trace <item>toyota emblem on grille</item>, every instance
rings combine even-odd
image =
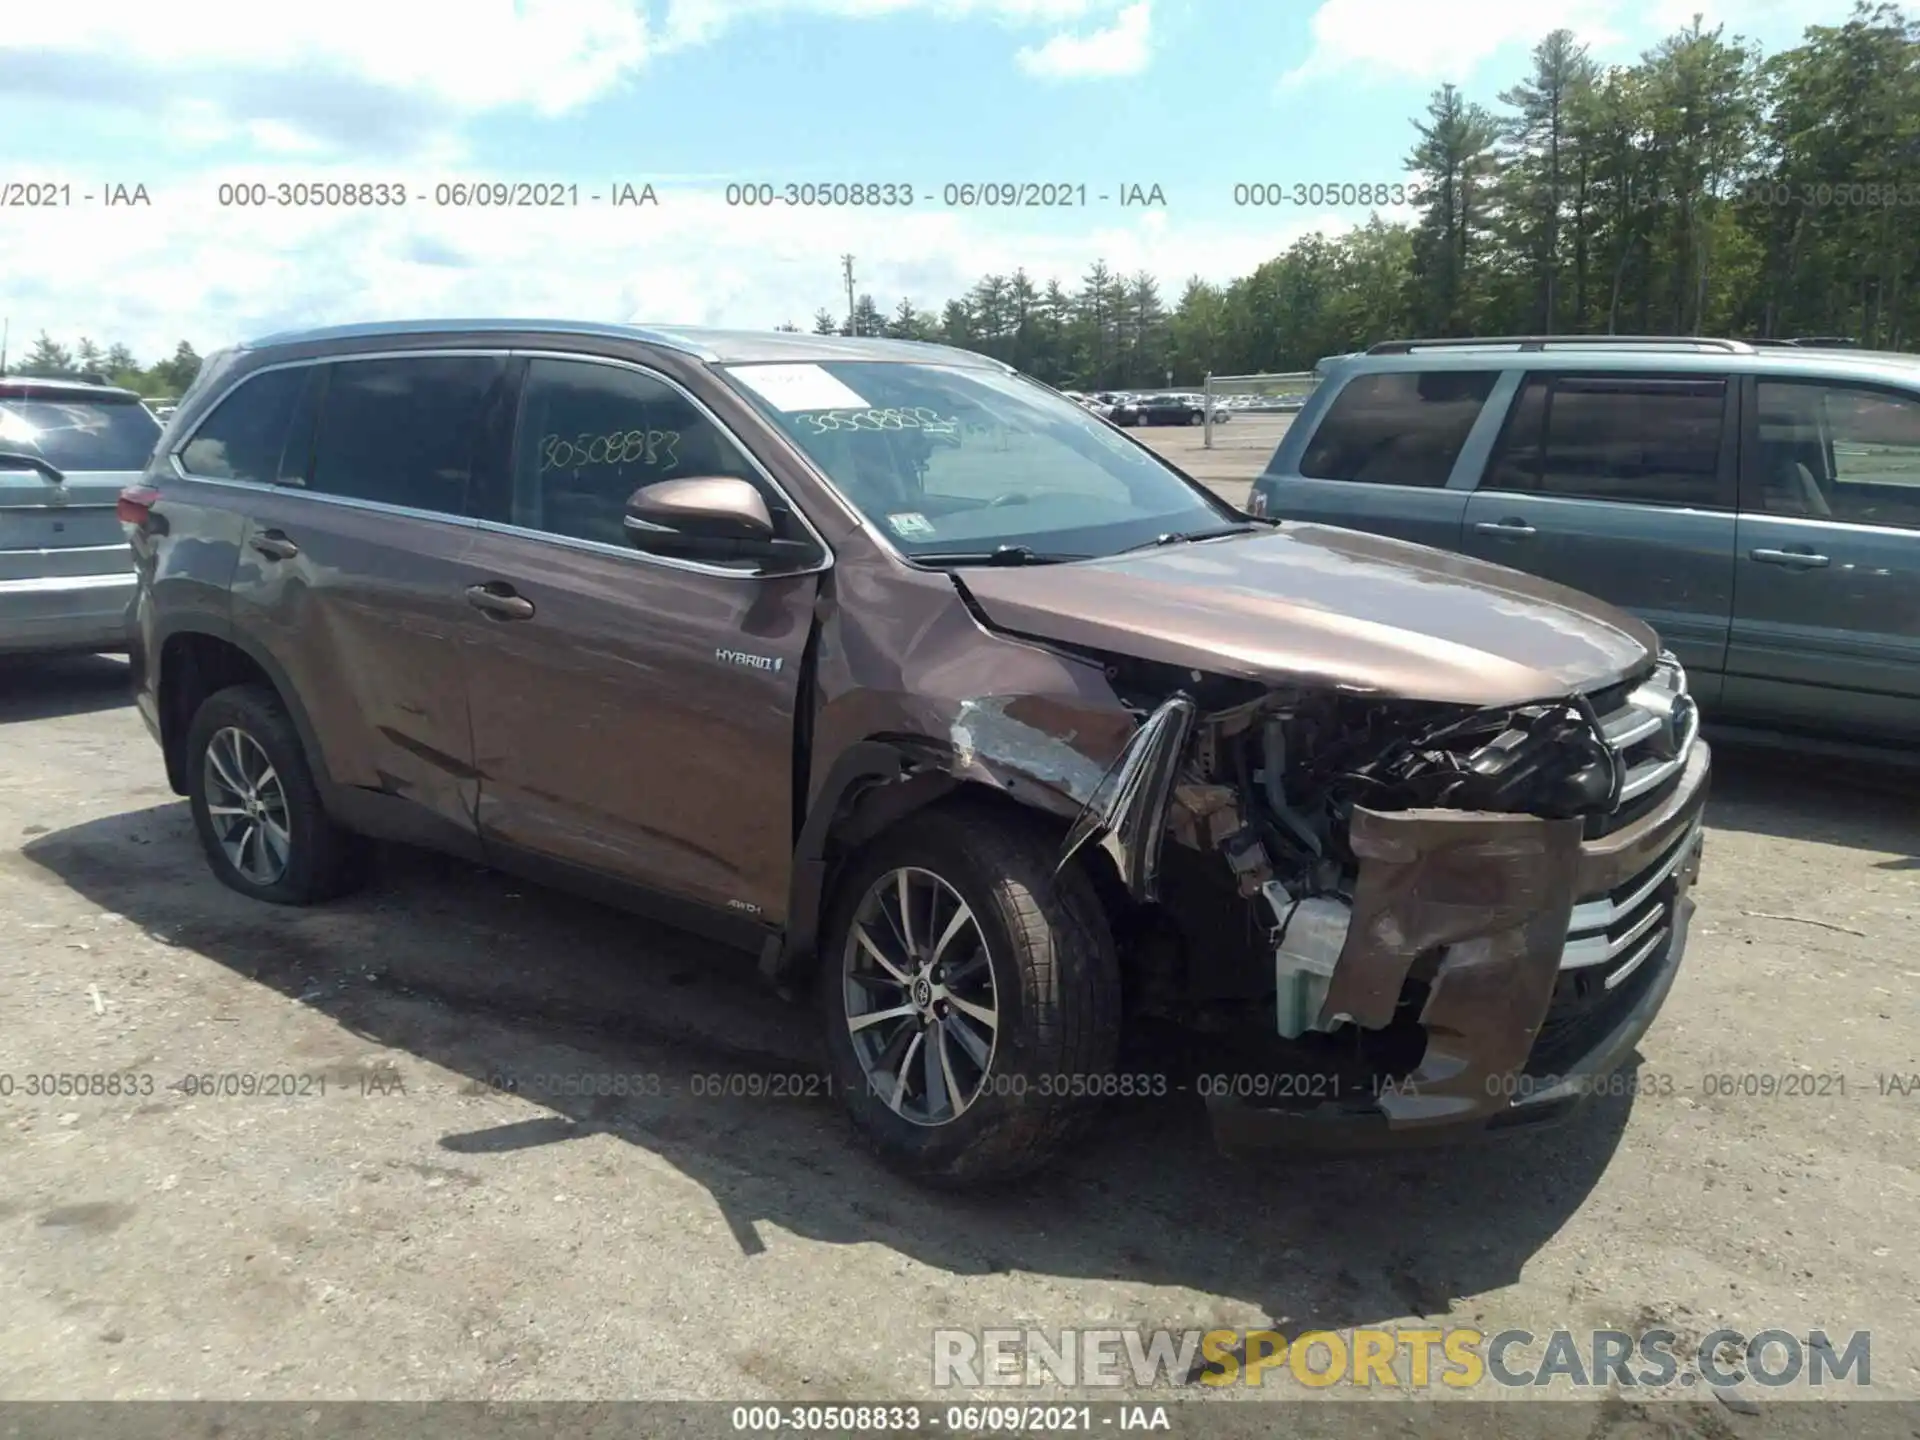
[[[1651,747],[1663,759],[1678,759],[1682,747],[1696,726],[1697,705],[1690,695],[1675,695],[1660,717],[1660,726],[1651,740]]]

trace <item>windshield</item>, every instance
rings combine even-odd
[[[1109,555],[1167,533],[1217,529],[1243,518],[1204,495],[1152,455],[1073,403],[1025,378],[983,368],[894,362],[834,362],[818,364],[752,364],[727,367],[728,376],[822,469],[841,493],[910,558],[964,556],[1014,546],[1057,557]]]
[[[62,471],[136,471],[144,469],[163,430],[156,418],[137,400],[89,397],[69,399],[0,399],[0,451],[24,452],[42,458]]]

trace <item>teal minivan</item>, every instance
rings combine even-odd
[[[1688,337],[1524,337],[1386,342],[1326,364],[1325,377],[1255,483],[1249,505],[1254,514],[1342,525],[1466,553],[1574,586],[1639,614],[1682,661],[1705,714],[1725,732],[1811,733],[1878,744],[1920,741],[1920,355]]]

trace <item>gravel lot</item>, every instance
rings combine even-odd
[[[1870,766],[1721,750],[1691,952],[1664,1014],[1642,1046],[1642,1076],[1672,1093],[1599,1101],[1570,1126],[1481,1148],[1369,1161],[1227,1160],[1213,1151],[1197,1106],[1169,1100],[1117,1108],[1075,1162],[1012,1195],[955,1200],[896,1182],[854,1147],[831,1101],[705,1097],[700,1076],[795,1074],[816,1066],[810,1018],[759,989],[749,960],[577,900],[426,854],[387,852],[371,889],[306,913],[249,904],[213,881],[126,693],[122,662],[93,657],[0,668],[0,1076],[107,1071],[148,1078],[134,1096],[0,1099],[0,1395],[9,1398],[884,1398],[927,1394],[935,1327],[1340,1327],[1445,1319],[1490,1330],[1667,1326],[1694,1342],[1715,1328],[1872,1331],[1874,1392],[1920,1398],[1920,1249],[1912,1242],[1920,1095],[1881,1094],[1876,1076],[1919,1071],[1920,785]],[[500,1073],[630,1075],[638,1095],[588,1099],[498,1094],[483,1082]],[[176,1082],[212,1072],[325,1076],[325,1095],[188,1097]],[[1844,1098],[1710,1095],[1707,1076],[1844,1074]],[[1233,422],[1241,451],[1199,452],[1198,432],[1168,439],[1169,450],[1246,476],[1278,439],[1273,422]],[[1699,1434],[1744,1434],[1742,1412],[1706,1406]]]

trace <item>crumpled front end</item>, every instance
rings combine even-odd
[[[1679,663],[1664,654],[1651,670],[1602,691],[1490,711],[1337,693],[1276,691],[1218,709],[1185,692],[1157,703],[1069,838],[1067,852],[1104,847],[1136,904],[1159,919],[1141,931],[1132,988],[1145,1004],[1209,1035],[1202,1089],[1223,1143],[1398,1143],[1547,1118],[1568,1109],[1627,1059],[1663,1002],[1683,954],[1711,759]]]

